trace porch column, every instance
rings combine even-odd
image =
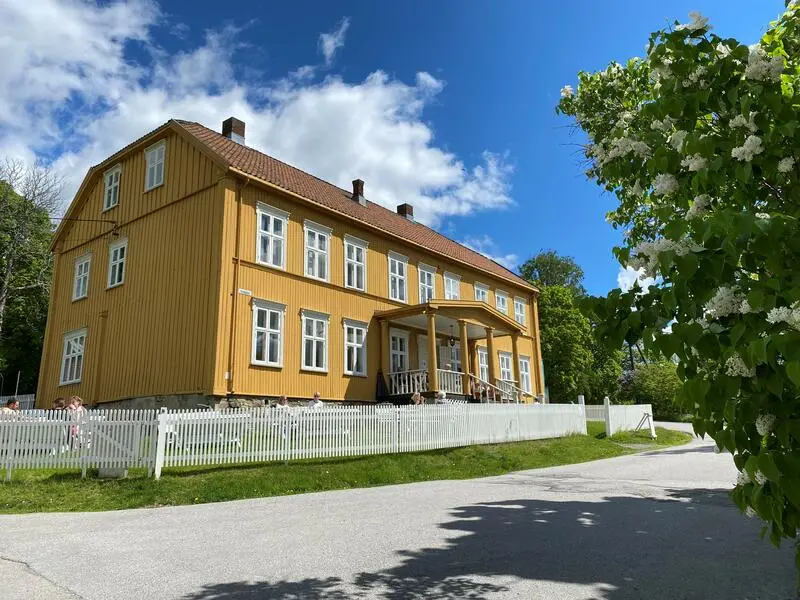
[[[496,382],[497,380],[497,356],[495,350],[493,332],[493,328],[489,327],[485,327],[486,334],[488,361],[488,369],[489,383],[494,386],[498,384]]]
[[[435,311],[431,310],[426,312],[427,318],[427,332],[428,354],[428,377],[429,391],[436,392],[439,390],[437,364],[437,342],[435,320]]]
[[[468,340],[467,323],[465,320],[459,320],[460,342],[461,365],[462,371],[462,390],[465,395],[470,395],[470,366]]]
[[[389,380],[390,366],[389,323],[385,320],[380,320],[380,333],[381,337],[380,350],[380,363],[383,374],[388,383]],[[391,389],[389,393],[393,393]]]
[[[512,349],[512,362],[513,360],[512,370],[513,376],[515,380],[515,385],[521,389],[521,382],[519,362],[519,351],[518,347],[519,335],[518,333],[511,333]]]

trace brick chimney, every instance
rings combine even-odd
[[[364,181],[360,179],[357,179],[352,182],[353,187],[352,198],[353,200],[358,202],[361,206],[366,206],[366,200],[364,196]]]
[[[227,138],[242,145],[245,145],[245,122],[242,121],[234,117],[231,117],[222,122],[222,135]]]
[[[397,206],[397,214],[401,215],[411,221],[414,221],[413,205],[406,203],[404,203]]]

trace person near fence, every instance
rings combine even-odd
[[[288,399],[289,398],[285,395],[281,395],[278,400],[277,404],[274,406],[277,408],[289,408]]]
[[[436,393],[436,403],[439,404],[443,404],[447,403],[447,399],[446,392],[442,391],[440,391]]]
[[[85,408],[83,408],[81,398],[77,396],[70,396],[67,401],[66,410],[69,414],[70,421],[80,421],[85,412]],[[68,436],[70,448],[74,449],[81,445],[80,426],[76,423],[70,425]]]
[[[17,399],[12,397],[7,401],[5,405],[0,408],[0,418],[5,419],[15,418],[19,409],[19,404]]]
[[[411,401],[413,405],[422,405],[424,402],[422,395],[418,392],[414,392],[414,393],[411,398]]]
[[[53,403],[52,410],[64,410],[66,405],[65,400],[63,397],[57,397]]]
[[[310,400],[308,404],[308,408],[321,408],[325,404],[321,401],[319,392],[314,392],[312,400]]]

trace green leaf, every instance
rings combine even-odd
[[[795,386],[800,387],[800,361],[790,361],[792,362],[787,362],[785,366],[787,375],[792,382],[793,382]]]
[[[731,345],[735,347],[742,336],[745,332],[747,328],[746,322],[739,322],[734,326],[729,335]]]
[[[780,483],[781,489],[789,500],[796,508],[800,509],[800,477],[794,476],[786,476],[782,478]]]
[[[777,483],[780,479],[781,475],[772,457],[769,453],[763,453],[758,456],[758,465],[759,469],[769,480]]]

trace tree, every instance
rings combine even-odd
[[[680,408],[674,401],[681,387],[682,383],[678,376],[675,363],[663,360],[642,365],[630,373],[621,386],[619,400],[624,403],[637,404],[651,404],[653,408],[653,416],[657,419],[672,420],[681,416]]]
[[[624,294],[620,289],[590,302],[595,318],[611,344],[640,341],[677,362],[682,408],[694,414],[693,427],[699,435],[709,434],[721,449],[729,450],[741,475],[731,496],[742,510],[763,520],[774,544],[797,534],[800,523],[800,280],[800,206],[798,93],[800,89],[800,6],[795,1],[752,48],[712,34],[706,18],[693,12],[690,23],[652,33],[646,59],[632,59],[625,65],[613,64],[599,73],[580,73],[577,91],[566,85],[557,110],[572,117],[589,138],[585,150],[589,177],[618,198],[618,207],[608,215],[611,222],[626,231],[625,244],[614,251],[620,262],[658,279],[645,295],[637,287]]]
[[[549,286],[542,289],[539,299],[539,314],[541,334],[542,357],[551,399],[562,402],[574,401],[578,394],[584,393],[588,382],[587,375],[592,366],[593,359],[590,347],[591,332],[589,322],[576,307],[572,291],[566,288],[557,286]]]
[[[519,267],[522,277],[539,287],[558,286],[569,288],[578,296],[584,296],[586,292],[582,284],[584,273],[581,267],[575,262],[574,258],[560,255],[555,250],[545,250],[528,260]]]

